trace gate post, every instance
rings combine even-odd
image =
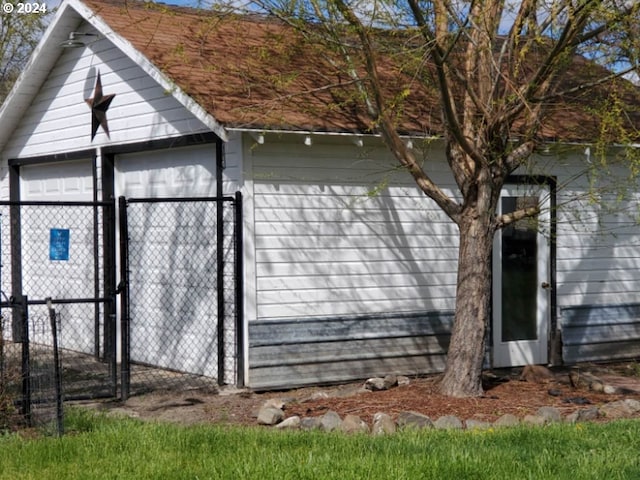
[[[225,370],[224,366],[225,360],[224,330],[225,312],[224,283],[224,270],[225,266],[224,257],[224,201],[222,197],[218,196],[215,203],[216,207],[216,238],[217,274],[216,278],[217,296],[217,342],[218,350],[217,355],[218,373],[218,385],[224,385]]]
[[[29,320],[28,309],[28,299],[26,295],[20,297],[18,300],[20,307],[21,329],[23,336],[21,339],[22,351],[22,413],[25,419],[27,426],[31,426],[31,387],[30,356]]]
[[[127,202],[125,197],[121,196],[118,200],[119,206],[119,220],[120,236],[119,240],[120,250],[120,282],[118,286],[118,292],[121,296],[121,393],[121,400],[125,401],[129,398],[130,388],[130,321],[129,298],[129,264],[128,260],[129,252],[127,210]]]
[[[245,383],[244,372],[244,292],[243,288],[244,282],[243,251],[243,205],[241,191],[235,192],[235,217],[234,221],[235,255],[234,261],[235,265],[235,272],[234,276],[235,284],[235,303],[236,323],[235,327],[236,333],[236,387],[244,387]]]

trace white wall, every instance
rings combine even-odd
[[[395,168],[381,145],[359,147],[351,143],[331,144],[331,140],[316,139],[310,148],[303,145],[301,136],[285,137],[285,145],[267,137],[263,145],[252,144],[246,149],[252,167],[255,225],[256,295],[257,319],[412,311],[451,310],[454,304],[457,262],[457,229],[434,203],[417,190],[408,174]],[[436,164],[434,175],[437,181],[451,182],[442,165]]]
[[[631,180],[626,168],[611,166],[609,171],[603,167],[598,169],[597,178],[587,173],[584,154],[580,152],[568,157],[554,168],[559,178],[557,222],[557,290],[559,307],[594,305],[616,305],[640,302],[640,228],[638,221],[640,195],[635,180]],[[621,192],[625,198],[617,196]]]
[[[452,310],[454,306],[457,262],[458,230],[435,204],[418,191],[409,175],[394,166],[382,145],[358,147],[348,141],[329,137],[315,137],[312,147],[305,147],[300,136],[268,137],[262,146],[246,135],[245,155],[253,178],[251,188],[255,231],[247,243],[250,257],[255,254],[255,297],[247,300],[255,303],[255,314],[248,319],[295,318],[407,311]],[[581,173],[585,166],[584,159],[576,153],[545,159],[537,172],[558,177],[557,241],[557,293],[558,307],[631,303],[640,303],[640,229],[637,224],[639,195],[627,188],[630,200],[618,202],[606,195],[607,205],[589,202],[589,179]],[[429,160],[432,166],[427,168],[437,181],[454,190],[441,150]],[[625,175],[623,171],[603,176],[609,182]]]
[[[2,156],[4,160],[8,158],[26,157],[81,150],[98,146],[129,143],[209,131],[207,127],[198,120],[133,62],[114,46],[108,39],[103,38],[82,48],[62,50],[61,56],[14,133]],[[101,74],[103,94],[116,94],[107,113],[110,137],[109,139],[100,127],[95,139],[91,142],[91,111],[85,100],[94,96],[94,89],[98,70]]]

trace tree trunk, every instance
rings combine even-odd
[[[481,211],[477,206],[463,213],[459,226],[460,232],[460,242],[455,315],[453,328],[448,351],[446,369],[440,386],[441,394],[456,397],[475,397],[483,394],[481,375],[485,352],[485,338],[489,320],[491,292],[491,270],[492,246],[495,229],[495,223],[491,208]]]

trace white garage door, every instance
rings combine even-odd
[[[129,233],[130,311],[130,354],[133,361],[174,370],[212,377],[217,376],[217,300],[216,279],[215,202],[194,202],[184,203],[160,202],[156,203],[130,203],[127,212]],[[161,151],[118,157],[116,166],[119,194],[131,198],[213,197],[216,193],[215,164],[215,146],[211,146]]]
[[[20,167],[21,186],[21,200],[30,201],[34,200],[55,201],[91,201],[93,196],[92,164],[90,160],[65,162]]]
[[[95,211],[92,206],[60,205],[41,205],[23,205],[20,209],[20,227],[22,243],[22,278],[23,292],[31,300],[42,300],[48,297],[59,300],[66,299],[95,298]],[[90,159],[80,161],[64,162],[24,166],[20,167],[20,192],[22,201],[54,202],[91,201],[93,197],[92,163]],[[59,315],[61,332],[60,343],[65,348],[94,354],[96,333],[94,304],[89,303],[55,305]],[[46,321],[47,317],[43,306],[31,306],[29,312],[35,326],[31,334],[34,341],[50,342]]]
[[[216,192],[215,157],[215,145],[165,150],[119,156],[116,163],[117,181],[119,195],[124,195],[130,198],[153,197],[190,197],[215,196]]]

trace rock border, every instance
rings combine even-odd
[[[395,420],[389,413],[381,412],[374,413],[371,425],[357,415],[347,415],[342,419],[337,412],[330,410],[318,417],[286,416],[286,399],[268,399],[257,414],[257,424],[267,426],[271,426],[277,429],[319,430],[329,432],[357,433],[379,435],[392,434],[399,430],[410,429],[418,430],[425,429],[452,430],[484,430],[522,425],[539,426],[561,423],[574,424],[580,422],[592,421],[604,418],[609,420],[631,418],[640,414],[640,401],[631,398],[609,402],[599,406],[589,406],[575,411],[564,416],[558,408],[549,406],[540,407],[535,414],[530,414],[520,418],[512,414],[506,414],[491,422],[474,419],[462,419],[452,415],[444,415],[434,419],[420,413],[412,411],[400,412]],[[372,391],[385,390],[411,382],[408,377],[389,375],[383,378],[371,378],[364,383],[363,388]],[[592,390],[614,393],[614,388],[608,388],[596,376],[582,374],[580,377],[573,375],[570,379],[573,386],[587,386]],[[538,376],[546,377],[546,372],[540,372],[538,368],[534,373]],[[580,404],[580,398],[572,399],[572,403]],[[555,395],[550,389],[549,394]]]

